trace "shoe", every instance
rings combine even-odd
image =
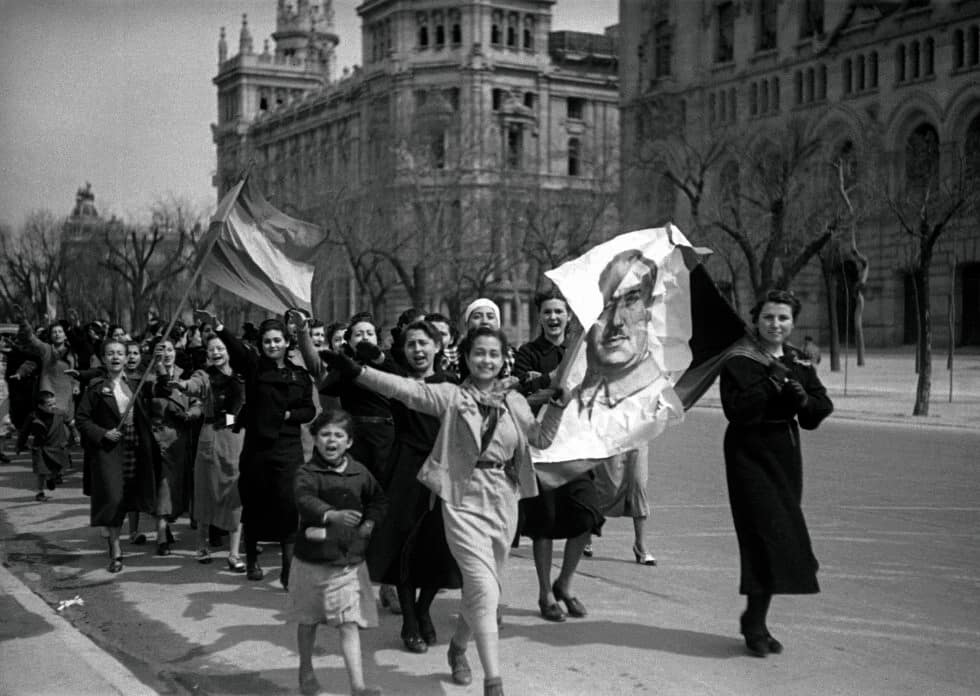
[[[466,648],[459,648],[450,640],[447,656],[451,672],[453,682],[459,685],[469,685],[472,681],[472,672],[465,654]]]
[[[431,618],[429,615],[425,615],[418,618],[419,634],[426,644],[430,646],[437,644],[437,634]]]
[[[171,555],[171,551],[169,543],[159,543],[156,550],[155,555],[158,556],[167,556]]]
[[[587,611],[581,601],[574,597],[569,597],[563,592],[559,592],[557,581],[552,585],[552,590],[556,600],[564,602],[569,615],[576,618],[583,618],[587,616]]]
[[[257,581],[264,579],[264,572],[257,562],[248,564],[246,568],[246,576],[248,580]]]
[[[58,482],[56,478],[48,478],[45,483],[46,487],[48,491],[54,491]]]
[[[107,568],[108,572],[113,573],[118,573],[123,569],[123,565],[122,556],[111,559],[109,564]]]
[[[40,491],[35,495],[34,500],[38,502],[43,502],[47,501],[51,499],[51,497],[47,495],[42,491]]]
[[[380,588],[379,595],[381,606],[390,610],[392,614],[401,615],[402,611],[396,590],[393,586],[382,584]]]
[[[428,645],[424,639],[417,633],[414,634],[406,635],[402,635],[403,644],[408,652],[419,654],[427,653]]]
[[[641,552],[635,543],[632,548],[636,563],[649,566],[656,566],[657,562],[654,556],[650,553],[646,551]]]
[[[209,564],[213,561],[209,549],[203,548],[198,550],[195,557],[198,562],[202,564]]]
[[[539,600],[539,609],[542,617],[546,620],[554,622],[564,622],[566,619],[565,614],[557,603],[549,603]]]
[[[589,558],[593,557],[594,553],[592,544],[588,543],[583,549],[583,556]]]
[[[501,677],[484,678],[484,696],[504,696]]]
[[[246,573],[246,565],[240,558],[236,557],[229,556],[227,560],[227,565],[230,572],[237,573]]]
[[[147,537],[144,533],[140,533],[135,536],[131,536],[130,540],[132,544],[137,545],[145,545],[147,542]]]
[[[765,658],[770,653],[769,646],[768,634],[765,630],[761,631],[747,628],[746,623],[746,616],[744,612],[740,618],[740,631],[744,638],[746,650],[750,655],[761,658]]]
[[[766,638],[767,640],[767,645],[769,653],[774,654],[781,654],[783,651],[783,646],[780,642],[767,632]]]
[[[289,570],[281,570],[279,578],[279,582],[284,590],[288,591],[289,585]]]
[[[314,673],[312,671],[308,673],[301,673],[299,679],[299,687],[300,693],[304,696],[317,696],[321,691],[321,687]]]

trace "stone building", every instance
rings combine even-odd
[[[615,31],[598,34],[551,30],[554,0],[366,0],[357,9],[361,21],[362,65],[334,76],[333,50],[340,39],[333,31],[330,1],[287,3],[279,0],[273,44],[257,54],[244,17],[237,56],[228,57],[224,29],[219,44],[218,121],[212,128],[218,156],[214,183],[220,198],[250,163],[270,201],[285,211],[325,226],[331,239],[317,263],[314,309],[326,320],[347,318],[354,309],[373,309],[387,325],[407,305],[454,313],[479,294],[491,295],[501,305],[504,326],[514,339],[525,339],[532,327],[530,294],[538,285],[541,271],[588,242],[617,232],[619,120]]]
[[[857,209],[857,244],[869,263],[864,323],[868,345],[891,346],[915,341],[916,282],[912,267],[916,246],[901,228],[895,210],[931,192],[929,220],[940,221],[951,195],[962,194],[963,203],[935,247],[929,280],[934,346],[948,345],[950,320],[955,344],[980,345],[980,230],[976,206],[980,167],[980,4],[975,0],[907,0],[891,2],[856,0],[620,0],[622,152],[642,153],[624,165],[622,214],[627,227],[671,217],[709,246],[721,245],[720,225],[733,225],[731,203],[766,174],[749,168],[745,158],[776,134],[797,127],[820,148],[814,160],[834,177],[825,200],[813,192],[794,209],[768,213],[796,216],[786,223],[801,229],[840,203],[833,181],[843,181]],[[839,327],[846,330],[854,309],[846,291],[852,268],[844,233],[837,262],[823,266],[815,255],[791,284],[807,304],[802,329],[826,343],[834,303]],[[752,285],[717,253],[709,264],[717,280],[730,283],[743,308],[751,303]],[[831,304],[827,276],[841,289],[839,301]]]

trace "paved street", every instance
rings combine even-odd
[[[727,503],[721,454],[724,419],[717,409],[697,408],[685,423],[655,443],[650,488],[655,507],[648,544],[660,561],[654,569],[632,563],[630,520],[611,519],[573,590],[591,610],[587,619],[549,625],[537,616],[533,565],[526,540],[511,561],[501,646],[506,686],[509,694],[927,694],[972,694],[980,680],[980,477],[976,473],[980,435],[975,429],[921,428],[839,419],[804,437],[806,511],[821,569],[822,595],[774,598],[769,627],[788,646],[784,655],[761,660],[744,656],[736,627],[743,600],[736,594],[738,558]],[[251,694],[289,692],[295,685],[294,633],[281,616],[287,600],[272,571],[263,583],[251,583],[222,570],[221,559],[207,567],[193,562],[194,538],[182,521],[175,557],[155,559],[151,547],[126,547],[126,569],[116,577],[105,572],[106,554],[96,531],[88,529],[87,505],[75,473],[49,504],[34,503],[27,460],[0,467],[0,548],[6,565],[52,605],[79,595],[85,602],[61,613],[130,668],[150,688],[166,693]],[[470,688],[450,684],[443,646],[419,657],[401,651],[397,618],[383,614],[381,628],[362,634],[367,678],[390,694],[478,694],[480,673]],[[317,670],[327,693],[348,693],[334,632],[321,628]],[[442,642],[447,636],[458,593],[444,593],[437,600],[433,612]],[[268,569],[278,564],[271,547],[262,557]],[[17,640],[3,634],[0,651],[10,651]]]

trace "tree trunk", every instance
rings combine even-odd
[[[854,254],[857,271],[857,278],[854,290],[855,306],[854,313],[855,341],[858,366],[865,366],[865,339],[863,323],[863,313],[865,305],[864,293],[869,273],[869,263],[868,258],[858,251],[855,243],[852,247],[852,253]]]
[[[917,318],[918,332],[917,351],[918,375],[913,416],[928,416],[931,388],[931,312],[929,296],[929,268],[931,261],[929,257],[923,254],[918,267],[913,270],[917,303]]]
[[[839,372],[841,368],[841,350],[837,314],[837,284],[833,266],[833,253],[832,248],[819,255],[820,264],[824,282],[829,328],[829,344],[831,372]]]

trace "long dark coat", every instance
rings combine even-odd
[[[798,412],[776,379],[770,379],[770,371],[766,364],[745,356],[731,357],[722,369],[720,385],[722,404],[729,423],[723,442],[730,503],[739,546],[741,565],[740,594],[802,594],[819,592],[816,574],[818,567],[801,507],[802,489],[802,463],[799,428],[812,430],[833,411],[833,406],[813,367],[796,350],[786,346],[779,362],[788,369],[788,377],[801,383],[809,397],[807,405]]]
[[[246,536],[249,540],[292,542],[298,525],[298,514],[294,498],[293,483],[295,472],[304,461],[300,428],[315,417],[312,379],[307,371],[287,360],[282,369],[277,368],[275,362],[248,349],[242,341],[225,330],[218,332],[228,350],[232,368],[245,378],[245,405],[235,426],[244,426],[245,436],[239,466],[238,486],[242,504],[242,520]],[[289,420],[284,418],[289,410]]]
[[[120,526],[129,510],[153,515],[155,507],[156,484],[159,473],[154,454],[154,445],[147,412],[138,398],[133,410],[136,448],[134,466],[130,478],[123,475],[127,466],[124,442],[112,443],[104,439],[105,432],[118,426],[121,416],[108,381],[103,378],[95,378],[81,398],[76,413],[76,424],[81,434],[86,453],[89,479],[91,526]],[[131,389],[135,389],[136,383],[130,383]]]

